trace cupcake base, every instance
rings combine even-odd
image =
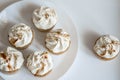
[[[41,77],[43,77],[49,74],[52,70],[49,71],[43,75],[40,75],[34,74],[34,76]]]
[[[107,58],[100,56],[95,52],[95,55],[100,59],[105,61],[112,60],[118,56],[118,53],[115,57],[109,58]]]
[[[16,69],[18,70],[8,71],[0,70],[0,72],[4,73],[5,74],[14,74],[20,70],[21,69]]]

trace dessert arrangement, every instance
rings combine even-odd
[[[31,16],[32,20],[32,22],[36,28],[41,32],[46,31],[47,33],[44,40],[46,50],[41,50],[35,51],[28,56],[26,60],[23,56],[24,53],[23,53],[18,50],[24,50],[30,46],[33,41],[35,35],[34,30],[33,28],[29,26],[24,23],[18,23],[14,25],[9,29],[8,36],[8,42],[14,47],[8,47],[5,51],[1,51],[0,54],[0,71],[3,72],[14,72],[20,69],[25,61],[26,61],[26,67],[34,76],[38,76],[42,77],[46,75],[51,72],[54,68],[54,64],[53,59],[51,55],[63,53],[67,51],[70,46],[70,44],[71,42],[69,33],[68,33],[62,29],[53,29],[56,25],[58,21],[58,17],[56,12],[53,8],[45,6],[41,6],[41,7],[34,10],[33,12],[33,16]],[[52,53],[54,54],[51,54]]]
[[[54,71],[54,60],[52,56],[50,55],[54,55],[58,56],[61,54],[65,53],[69,48],[71,44],[71,41],[70,34],[65,31],[62,29],[54,29],[56,26],[59,17],[57,16],[57,12],[53,8],[45,6],[41,6],[41,7],[34,10],[33,12],[33,16],[31,16],[32,20],[31,24],[32,23],[33,23],[35,28],[36,28],[41,32],[47,32],[46,36],[45,34],[44,44],[45,42],[44,48],[45,46],[46,50],[41,50],[35,51],[27,56],[27,59],[25,59],[23,55],[25,53],[23,53],[18,50],[24,50],[28,48],[31,44],[33,41],[35,35],[34,30],[31,26],[26,25],[26,23],[21,23],[23,22],[14,25],[9,29],[8,36],[8,42],[14,47],[10,47],[8,46],[6,50],[0,52],[0,71],[4,73],[5,72],[9,73],[18,71],[19,70],[20,70],[24,63],[28,71],[35,76],[37,76],[42,77],[48,75],[53,69]],[[96,56],[97,55],[100,58],[104,60],[111,60],[115,58],[119,54],[120,48],[120,40],[115,37],[111,35],[104,35],[100,37],[95,41],[95,44],[93,48]],[[26,64],[25,62],[26,60]]]

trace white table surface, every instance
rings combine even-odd
[[[97,69],[101,67],[99,66],[99,65],[104,64],[110,65],[113,61],[108,62],[102,61],[97,58],[96,57],[93,53],[90,48],[93,45],[91,45],[87,42],[93,42],[93,40],[86,40],[86,43],[83,43],[85,39],[93,39],[89,37],[91,36],[87,36],[87,38],[83,39],[81,37],[85,36],[84,32],[88,32],[89,33],[95,29],[96,27],[93,26],[99,26],[96,28],[107,27],[119,27],[119,21],[120,17],[118,17],[120,12],[119,6],[120,0],[51,0],[58,4],[63,8],[64,8],[73,21],[76,27],[78,34],[79,43],[78,52],[75,60],[73,64],[70,68],[65,74],[65,75],[60,78],[59,80],[120,80],[119,73],[120,75],[120,63],[118,64],[119,63],[113,65],[117,65],[117,67],[113,67],[114,70],[111,70],[110,72],[112,71],[115,73],[116,70],[116,74],[105,74],[109,72],[108,68],[107,70],[108,72],[100,70]],[[7,6],[18,0],[0,0],[0,11],[3,9]],[[108,33],[107,32],[103,29],[104,33]],[[92,26],[90,29],[89,26]],[[119,30],[120,32],[120,28],[118,28]],[[104,67],[105,66],[102,66],[103,69]],[[86,46],[81,46],[84,45]],[[98,62],[98,65],[96,65],[97,64]],[[120,60],[119,58],[118,60]],[[117,69],[114,69],[115,68]],[[98,71],[100,72],[97,72]]]

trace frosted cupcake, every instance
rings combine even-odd
[[[34,10],[33,15],[33,22],[36,27],[41,31],[46,31],[50,30],[56,25],[57,21],[57,15],[54,9],[49,7],[42,6],[39,8]]]
[[[49,32],[46,36],[45,43],[47,49],[55,54],[59,54],[65,52],[69,47],[71,42],[70,37],[70,35],[66,32],[61,29],[55,29],[57,30],[53,30]]]
[[[24,60],[23,56],[21,52],[11,47],[6,47],[8,48],[4,51],[0,52],[0,70],[4,72],[9,72],[7,73],[11,72],[14,72],[18,70],[22,67]]]
[[[23,23],[20,23],[15,25],[10,29],[9,34],[9,36],[8,34],[10,44],[19,49],[25,49],[26,48],[32,43],[34,35],[32,34],[34,34],[32,29],[30,27]]]
[[[101,59],[108,60],[114,59],[119,53],[120,49],[120,44],[119,40],[115,37],[111,35],[104,35],[102,36],[98,39],[97,40],[94,46],[94,50],[95,52]]]
[[[34,52],[34,53],[29,55],[27,59],[27,67],[34,76],[40,76],[41,77],[46,75],[50,72],[52,71],[53,65],[52,57],[50,56],[49,52],[43,51],[38,51]]]

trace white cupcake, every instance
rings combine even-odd
[[[8,34],[10,44],[19,49],[25,49],[26,48],[32,43],[34,35],[33,30],[28,26],[22,23],[20,23],[15,25],[10,29],[9,34],[9,36]]]
[[[7,73],[11,72],[14,72],[20,69],[23,64],[24,60],[23,56],[21,52],[11,47],[7,47],[6,51],[4,51],[0,52],[0,70],[4,72],[9,72]]]
[[[45,40],[45,44],[47,49],[55,54],[59,54],[65,52],[69,47],[71,42],[70,37],[70,35],[66,32],[61,29],[55,29],[57,30],[53,30],[48,33]]]
[[[119,54],[120,48],[120,44],[119,40],[115,37],[111,35],[104,35],[102,36],[98,39],[97,40],[94,46],[94,50],[97,55],[98,56],[102,59],[106,60],[110,60],[114,58]]]
[[[38,51],[34,52],[34,53],[29,55],[27,59],[27,67],[34,76],[40,76],[41,77],[46,75],[50,72],[52,71],[53,65],[52,57],[50,56],[49,52],[43,51]]]
[[[34,10],[33,15],[33,22],[36,27],[41,31],[46,31],[50,30],[56,25],[57,21],[57,15],[54,9],[49,7],[42,6],[39,8]]]

